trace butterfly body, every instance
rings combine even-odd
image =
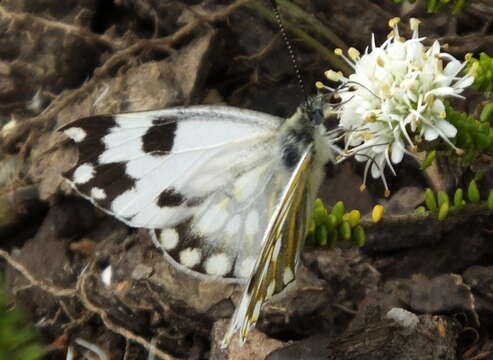
[[[323,177],[325,164],[333,157],[334,148],[322,122],[323,107],[321,102],[310,102],[286,120],[258,112],[223,106],[195,106],[125,114],[94,116],[77,120],[60,129],[79,146],[79,163],[64,175],[76,191],[99,208],[133,227],[148,228],[153,241],[174,266],[194,276],[219,279],[248,278],[247,288],[234,316],[225,344],[238,329],[243,339],[256,321],[262,304],[294,280],[295,271],[315,196]]]

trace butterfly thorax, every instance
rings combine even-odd
[[[326,131],[323,121],[324,119],[323,110],[321,106],[311,101],[306,101],[308,102],[299,107],[295,113],[291,117],[287,119],[281,127],[281,135],[282,158],[283,163],[289,170],[295,167],[304,151],[310,144],[314,145],[313,151],[317,158],[318,166],[323,165],[329,161],[331,155],[327,153],[327,147],[326,140],[323,135]]]

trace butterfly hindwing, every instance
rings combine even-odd
[[[281,119],[264,114],[235,108],[215,106],[214,105],[84,118],[64,126],[62,130],[78,144],[79,160],[76,166],[65,175],[74,188],[97,206],[130,226],[150,228],[153,242],[184,268],[207,275],[229,277],[248,277],[261,247],[260,242],[280,196],[288,181],[290,173],[283,168],[278,138]]]
[[[310,146],[302,156],[289,181],[282,195],[263,239],[261,251],[241,300],[237,307],[229,328],[223,341],[223,347],[228,345],[233,334],[239,331],[240,341],[244,342],[249,331],[255,324],[259,316],[262,305],[275,294],[281,291],[295,279],[295,272],[301,247],[303,246],[304,238],[313,200],[310,195],[310,169],[312,165],[312,151]]]

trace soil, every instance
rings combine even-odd
[[[144,229],[132,229],[81,199],[61,177],[77,160],[77,151],[57,129],[73,120],[90,115],[148,110],[188,104],[221,103],[287,117],[305,99],[288,48],[272,15],[269,0],[174,0],[55,1],[5,0],[0,3],[0,115],[1,134],[0,171],[0,271],[5,272],[12,301],[27,309],[49,350],[45,359],[65,359],[70,348],[77,358],[98,358],[80,343],[80,338],[102,349],[109,359],[181,359],[493,359],[493,214],[484,206],[470,206],[441,222],[433,214],[417,215],[412,211],[423,201],[424,188],[448,191],[466,184],[471,175],[442,158],[424,173],[414,161],[405,161],[390,182],[392,197],[385,199],[382,185],[376,181],[360,193],[362,166],[350,161],[327,169],[327,177],[319,195],[328,206],[342,199],[347,208],[356,208],[367,214],[375,203],[385,204],[385,217],[378,225],[364,218],[368,242],[361,248],[305,249],[295,284],[267,304],[243,348],[235,342],[225,351],[219,345],[244,285],[193,278],[167,263]],[[389,0],[295,0],[303,14],[281,6],[282,19],[307,93],[314,93],[314,84],[327,69],[350,70],[332,51],[336,48],[366,48],[373,32],[378,44],[384,41],[389,30],[387,20],[400,15],[402,35],[409,36],[408,18],[417,16],[422,22],[419,32],[427,37],[426,43],[447,43],[450,54],[462,59],[466,53],[493,55],[493,3],[488,0],[470,0],[457,17],[446,11],[428,15],[422,1],[404,6]],[[457,106],[477,116],[481,98],[471,90]],[[485,169],[481,191],[493,188],[491,170]],[[103,282],[106,269],[112,268],[112,283]]]

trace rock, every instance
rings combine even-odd
[[[407,359],[411,360],[430,359],[443,359],[452,360],[456,359],[456,340],[461,327],[454,319],[444,316],[421,315],[420,317],[407,311],[407,318],[413,319],[412,326],[403,326],[402,321],[396,322],[393,315],[389,320],[386,310],[377,305],[370,305],[358,313],[354,321],[359,326],[350,326],[346,332],[332,341],[327,341],[328,355],[323,359],[334,360],[384,360]]]
[[[452,274],[446,274],[430,279],[423,278],[411,281],[410,290],[409,306],[415,311],[423,313],[429,313],[433,314],[457,312],[465,312],[472,315],[477,325],[479,325],[479,319],[475,307],[475,301],[472,295],[470,286],[464,283],[460,275]]]
[[[480,266],[476,265],[469,268],[464,272],[463,277],[465,283],[471,287],[475,300],[476,308],[480,317],[481,325],[489,328],[493,328],[493,266]]]

